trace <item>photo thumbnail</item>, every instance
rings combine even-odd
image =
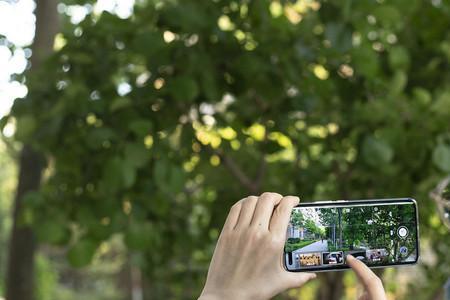
[[[371,250],[367,250],[366,255],[368,262],[376,263],[387,262],[388,262],[388,256],[389,254],[387,250],[385,249],[373,249]]]
[[[317,252],[318,253],[303,253],[299,254],[299,264],[301,267],[320,266],[321,264],[321,253]]]
[[[342,264],[343,262],[343,252],[341,251],[336,251],[334,252],[323,252],[322,254],[323,260],[323,264],[325,265],[329,265]]]
[[[347,251],[345,252],[345,256],[349,254],[356,258],[357,259],[363,262],[367,262],[366,250],[359,250],[355,251]]]

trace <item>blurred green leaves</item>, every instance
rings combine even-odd
[[[125,147],[124,156],[125,154],[125,161],[133,167],[138,168],[145,166],[148,161],[149,163],[150,157],[151,159],[151,154],[149,150],[145,148],[143,141],[142,143],[128,143]]]
[[[325,37],[331,44],[332,49],[336,50],[343,53],[351,49],[352,45],[352,33],[351,29],[343,23],[339,23],[331,22],[326,25],[325,30]]]
[[[79,241],[69,249],[67,256],[69,261],[74,267],[82,267],[87,265],[91,262],[97,248],[97,243],[91,240],[87,239],[83,239]]]
[[[31,115],[25,115],[18,118],[17,123],[17,128],[15,134],[16,138],[21,141],[24,141],[28,139],[32,138],[33,134],[36,129],[37,124],[36,123],[36,119]]]
[[[185,76],[181,76],[175,78],[168,83],[169,87],[170,94],[173,96],[175,101],[186,102],[190,102],[195,99],[199,92],[198,86],[195,80],[189,77]]]
[[[434,149],[433,154],[433,161],[436,166],[440,169],[445,172],[450,172],[450,145],[440,144]]]
[[[377,167],[381,168],[387,164],[391,162],[394,154],[392,148],[386,142],[381,139],[370,136],[364,139],[362,146],[362,152],[364,159],[367,163],[373,167]]]
[[[271,190],[286,194],[302,195],[306,199],[359,199],[410,195],[419,199],[424,235],[433,245],[441,243],[428,222],[434,211],[427,195],[437,178],[450,171],[449,152],[450,76],[448,72],[450,15],[448,3],[433,1],[344,1],[209,1],[186,0],[182,1],[145,1],[138,4],[131,19],[122,19],[111,13],[91,14],[78,25],[67,22],[63,33],[66,43],[45,66],[42,77],[27,78],[27,84],[38,92],[30,99],[16,101],[11,117],[3,119],[2,127],[16,123],[15,139],[30,142],[51,160],[40,200],[27,202],[28,212],[24,220],[41,226],[37,232],[42,242],[70,245],[68,260],[77,267],[89,264],[99,244],[117,233],[140,258],[156,299],[178,298],[191,299],[198,296],[215,240],[211,232],[218,232],[231,205],[246,195]],[[126,82],[131,86],[126,96],[118,95],[117,82]],[[448,265],[448,255],[442,251],[438,258],[441,265]],[[447,273],[440,271],[427,274],[438,281]],[[414,287],[424,299],[427,291]]]
[[[400,46],[394,46],[389,52],[389,63],[392,70],[400,70],[407,71],[409,67],[410,61],[409,54],[407,50],[404,47]]]

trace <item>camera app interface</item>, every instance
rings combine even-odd
[[[346,265],[345,259],[346,255],[350,254],[370,266],[396,264],[415,262],[417,258],[417,248],[416,217],[415,206],[411,203],[400,203],[398,204],[382,204],[374,206],[330,207],[297,207],[293,209],[288,229],[285,247],[285,263],[288,270],[303,270],[314,269],[339,268]]]

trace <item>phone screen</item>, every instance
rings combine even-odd
[[[412,264],[418,261],[418,230],[416,202],[412,199],[393,199],[391,200],[372,200],[301,204],[293,209],[287,231],[287,240],[285,244],[285,266],[288,271],[311,271],[343,269],[348,268],[345,257],[348,253],[371,267],[408,264]]]

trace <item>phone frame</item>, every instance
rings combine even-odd
[[[320,207],[335,208],[340,207],[363,206],[374,206],[378,204],[399,204],[404,203],[413,204],[415,212],[416,228],[416,251],[417,255],[415,261],[398,263],[389,263],[382,265],[371,266],[366,264],[369,268],[383,268],[395,266],[405,266],[417,264],[420,256],[419,233],[419,219],[417,202],[414,198],[399,198],[377,199],[349,200],[343,200],[321,201],[301,203],[295,207]],[[310,267],[302,269],[291,270],[286,267],[286,252],[284,247],[283,249],[283,265],[286,270],[290,272],[320,272],[341,271],[349,269],[351,268],[346,264],[346,259],[344,254],[344,263],[341,265],[335,265],[331,268],[325,267]]]

